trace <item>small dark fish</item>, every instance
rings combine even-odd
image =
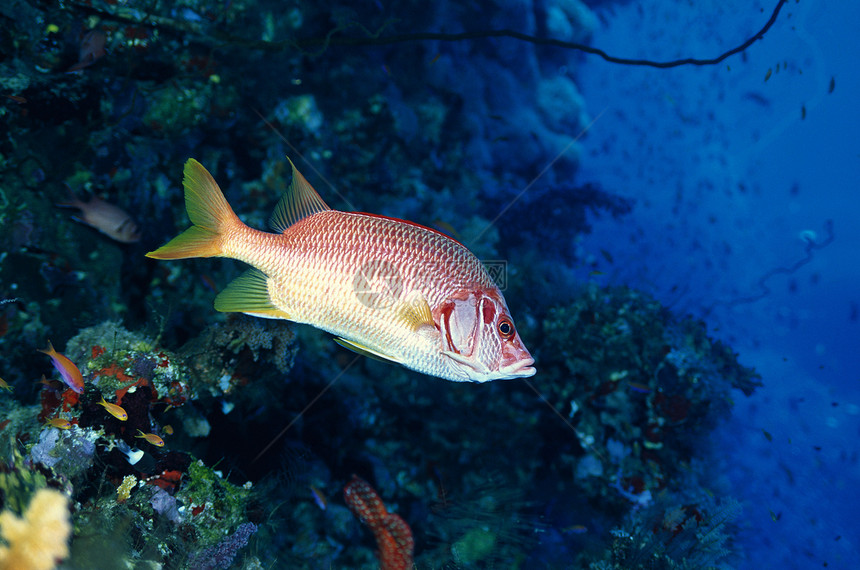
[[[828,93],[833,93],[833,92],[835,88],[835,77],[831,77],[831,80],[830,80]]]
[[[768,99],[757,93],[753,92],[748,92],[743,96],[747,99],[760,105],[764,107],[769,107],[770,103]]]
[[[201,281],[205,284],[206,288],[213,292],[217,293],[217,287],[212,277],[205,273],[201,275]]]
[[[440,219],[433,220],[433,226],[440,230],[444,233],[458,241],[462,243],[464,240],[453,226],[449,223],[445,221]]]
[[[793,485],[795,480],[793,473],[790,468],[785,465],[781,463],[780,462],[779,466],[785,473],[788,480],[789,484]],[[790,438],[789,439],[789,443],[791,443]]]
[[[802,120],[805,120],[806,116],[806,109],[804,104],[801,109],[801,116]]]
[[[767,431],[763,429],[762,428],[762,432],[765,437],[769,442],[773,440],[772,434],[771,434]]]
[[[770,509],[770,514],[773,521],[776,522],[780,520],[781,516],[781,512],[779,513],[775,513],[771,510]]]
[[[327,507],[327,499],[323,493],[323,492],[313,485],[310,485],[309,489],[310,489],[312,497],[315,503],[321,510],[325,511]]]
[[[78,71],[91,65],[103,57],[106,53],[105,47],[107,36],[104,31],[94,29],[87,32],[83,37],[80,44],[79,61],[68,69],[67,73]]]
[[[767,82],[771,76],[772,74],[772,69],[768,69],[768,70],[765,76],[764,81]]]

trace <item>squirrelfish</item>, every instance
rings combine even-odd
[[[336,335],[338,343],[357,352],[400,364],[416,371],[454,381],[483,381],[532,376],[534,361],[518,335],[502,294],[480,261],[462,244],[436,231],[411,222],[365,213],[331,210],[292,164],[292,182],[269,221],[277,233],[262,232],[246,226],[236,217],[210,173],[198,162],[189,158],[184,169],[185,201],[192,227],[147,256],[158,259],[177,259],[199,257],[227,257],[240,260],[254,267],[227,286],[215,299],[215,309],[310,324]]]
[[[73,362],[65,356],[57,352],[53,347],[49,340],[47,348],[40,351],[51,357],[53,366],[59,371],[64,383],[75,392],[79,393],[83,393],[84,389],[84,382],[81,372]]]

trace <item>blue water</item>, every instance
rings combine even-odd
[[[633,214],[619,223],[600,219],[582,246],[587,250],[608,249],[614,257],[609,279],[647,288],[679,310],[704,315],[719,337],[730,339],[742,362],[757,368],[765,386],[749,399],[739,399],[731,420],[714,437],[714,454],[734,493],[748,502],[743,515],[749,526],[742,539],[747,568],[855,567],[860,547],[856,510],[860,505],[857,437],[860,430],[860,328],[855,311],[860,297],[860,232],[857,182],[860,178],[860,109],[854,102],[860,83],[856,58],[860,51],[854,31],[860,16],[858,3],[790,1],[768,35],[745,52],[715,67],[666,70],[610,65],[590,57],[577,70],[577,80],[592,115],[602,113],[584,139],[581,175],[637,200]],[[671,59],[685,55],[712,57],[760,26],[773,3],[644,1],[596,8],[604,17],[591,42],[612,53]],[[770,293],[755,302],[732,303],[759,294],[758,280],[773,268],[789,267],[805,257],[801,232],[812,229],[822,241],[827,220],[832,220],[835,240],[792,274],[778,274],[765,281]],[[764,428],[774,436],[771,443],[761,433]]]

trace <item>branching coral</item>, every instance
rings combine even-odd
[[[51,489],[40,489],[34,496],[22,519],[10,511],[4,511],[0,516],[0,533],[8,546],[0,546],[0,570],[48,570],[54,568],[57,561],[69,555],[67,542],[71,529],[68,510],[68,500],[62,493]]]

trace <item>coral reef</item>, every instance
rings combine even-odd
[[[645,509],[634,511],[629,517],[629,531],[615,528],[612,532],[614,539],[607,559],[589,565],[592,570],[671,568],[685,569],[721,567],[720,562],[730,554],[729,538],[732,533],[730,526],[740,513],[741,507],[737,501],[729,499],[718,505],[712,498],[704,497],[700,503],[671,505],[664,499]]]
[[[239,526],[234,533],[217,544],[193,555],[188,562],[188,568],[195,570],[205,570],[226,569],[230,568],[239,550],[246,546],[250,537],[257,529],[255,524],[248,522]]]
[[[730,545],[729,503],[702,464],[710,429],[725,418],[734,398],[752,393],[761,382],[726,345],[711,339],[702,323],[678,317],[642,292],[572,282],[566,270],[587,256],[576,246],[593,213],[623,217],[631,205],[607,189],[576,179],[579,133],[590,117],[574,81],[574,63],[548,50],[480,36],[470,41],[384,42],[390,37],[432,28],[468,32],[480,23],[582,42],[594,27],[594,17],[580,1],[491,3],[285,3],[245,0],[208,5],[193,0],[143,5],[103,1],[44,3],[27,0],[0,5],[0,83],[6,96],[0,114],[7,127],[0,136],[0,369],[11,390],[0,392],[0,506],[22,514],[36,493],[59,488],[74,504],[68,568],[167,567],[324,567],[515,568],[662,563],[678,565],[719,560]],[[187,222],[180,184],[182,163],[191,156],[206,164],[247,223],[262,229],[289,179],[288,153],[332,207],[406,218],[450,234],[499,269],[520,333],[537,359],[538,375],[528,382],[449,384],[342,351],[325,335],[298,325],[213,311],[214,296],[242,270],[238,263],[153,263],[142,256]],[[58,207],[71,193],[126,212],[140,230],[123,243],[79,223]],[[83,391],[69,389],[39,350],[49,339],[82,373]],[[352,512],[372,528],[376,541],[361,533]],[[701,498],[704,487],[715,488],[721,502]],[[399,512],[389,513],[379,496]]]

